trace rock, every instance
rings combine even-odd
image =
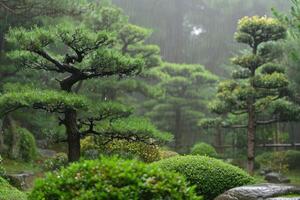
[[[57,153],[57,152],[52,150],[46,149],[42,149],[38,148],[38,152],[42,157],[51,158],[49,157],[54,157]]]
[[[266,200],[300,200],[300,197],[291,197],[293,198],[285,197],[280,197],[276,198],[269,198]]]
[[[36,140],[37,147],[39,148],[46,149],[48,146],[48,140],[44,139],[46,140]]]
[[[9,174],[8,173],[7,178],[11,185],[21,190],[26,190],[30,188],[31,186],[32,179],[34,178],[34,173],[28,172],[22,172],[24,173],[16,174]]]
[[[261,176],[265,176],[265,175],[270,173],[273,171],[270,169],[264,169],[259,172],[259,173]]]
[[[296,187],[297,186],[287,185],[276,184],[266,183],[268,184],[263,184],[248,186],[246,186],[234,188],[217,197],[215,200],[265,200],[269,198],[281,196],[289,194],[295,194],[299,193],[300,195],[300,188]]]
[[[279,173],[272,172],[265,175],[265,180],[269,182],[270,183],[290,183],[290,179],[286,178],[286,177]]]

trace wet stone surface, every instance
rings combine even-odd
[[[276,197],[282,196],[290,194],[300,194],[300,188],[295,186],[290,185],[274,184],[269,183],[267,184],[262,184],[249,186],[245,186],[231,189],[218,197],[214,200],[292,200],[297,199],[295,200],[300,200],[299,198],[274,198]]]

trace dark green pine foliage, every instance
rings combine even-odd
[[[154,96],[156,88],[151,87],[147,81],[147,70],[160,65],[161,61],[160,54],[160,49],[158,46],[146,43],[146,40],[151,36],[151,30],[140,27],[129,23],[122,10],[114,7],[110,7],[101,10],[89,17],[90,21],[95,21],[100,18],[101,20],[92,27],[96,30],[100,30],[104,27],[115,32],[117,38],[116,43],[116,48],[119,49],[122,54],[130,57],[143,59],[145,63],[143,71],[140,71],[139,76],[129,79],[125,77],[121,80],[119,76],[114,76],[103,79],[101,84],[95,85],[93,81],[90,88],[95,91],[99,91],[102,95],[99,97],[105,100],[123,100],[126,98],[131,104],[136,98],[132,94],[137,92],[141,94],[145,97]]]
[[[162,129],[173,133],[175,137],[175,148],[179,151],[185,151],[189,149],[181,144],[185,141],[193,142],[191,140],[194,134],[198,133],[197,123],[198,119],[204,117],[205,113],[205,104],[208,103],[210,95],[213,91],[213,85],[218,79],[218,77],[214,75],[200,65],[178,64],[165,63],[160,67],[156,67],[149,71],[149,76],[157,82],[157,87],[163,91],[162,95],[157,98],[147,101],[144,106],[148,109],[147,115]]]
[[[263,126],[277,122],[297,120],[299,117],[300,109],[296,105],[289,101],[289,97],[290,93],[288,89],[289,82],[285,73],[285,68],[278,63],[280,56],[280,49],[276,42],[277,41],[286,37],[286,28],[276,19],[265,17],[253,16],[255,17],[245,17],[240,20],[238,24],[238,28],[235,37],[237,42],[245,44],[249,46],[250,50],[232,59],[232,63],[238,68],[233,73],[233,79],[220,83],[218,89],[216,100],[210,106],[211,110],[225,118],[210,119],[204,120],[199,123],[203,126],[222,126],[228,128],[247,128],[247,138],[248,148],[247,152],[248,162],[247,166],[250,173],[253,173],[254,168],[255,150],[255,137],[258,126]],[[233,116],[239,116],[238,124],[231,120]]]
[[[127,111],[125,117],[121,109],[119,115],[113,112],[120,107],[113,107],[112,118],[109,113],[103,114],[103,105],[99,111],[93,103],[88,103],[87,109],[91,109],[96,112],[98,111],[97,116],[86,117],[81,119],[79,115],[78,108],[70,104],[68,95],[72,95],[76,92],[74,86],[90,79],[114,76],[121,78],[128,76],[135,75],[141,72],[145,62],[143,58],[139,57],[135,58],[129,55],[123,55],[118,48],[118,39],[113,31],[108,28],[112,26],[104,26],[103,30],[94,31],[85,25],[69,23],[51,27],[36,27],[29,29],[19,28],[10,30],[6,40],[12,45],[16,46],[17,49],[9,54],[10,58],[16,61],[17,65],[24,68],[29,69],[52,72],[58,81],[61,92],[57,93],[53,91],[27,95],[28,91],[24,91],[16,102],[17,107],[25,102],[26,106],[31,105],[35,108],[49,109],[49,102],[55,101],[55,105],[50,107],[51,112],[57,112],[61,114],[60,123],[65,126],[68,139],[69,151],[69,160],[74,161],[78,160],[80,156],[80,138],[87,134],[97,134],[106,136],[109,138],[114,138],[112,134],[116,133],[116,137],[125,137],[129,140],[142,140],[146,142],[153,138],[170,140],[169,136],[160,138],[159,131],[149,125],[149,121],[142,120],[139,124],[137,119],[132,119],[131,125],[140,125],[138,126],[124,126],[131,122],[123,123],[117,120],[128,116]],[[96,122],[108,120],[107,131],[96,128]],[[146,138],[138,135],[140,133],[151,133]],[[100,18],[99,23],[106,24],[105,18]],[[140,131],[139,128],[143,129],[142,124],[149,128]],[[43,97],[40,99],[32,99],[37,96]],[[106,104],[104,108],[112,105]],[[88,129],[82,130],[83,126]],[[28,99],[31,95],[33,98]]]

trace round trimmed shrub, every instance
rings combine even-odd
[[[199,195],[203,195],[205,200],[211,200],[228,190],[232,188],[253,183],[254,183],[254,179],[244,171],[239,168],[226,163],[220,160],[215,159],[204,156],[178,156],[162,160],[154,163],[163,169],[170,171],[174,171],[184,175],[191,184],[196,185],[196,190]]]
[[[36,182],[33,190],[29,196],[29,199],[34,200],[48,199],[81,200],[89,200],[93,199],[102,200],[107,200],[111,199],[116,200],[123,200],[127,199],[134,200],[139,200],[143,199],[152,200],[167,200],[165,199],[180,200],[184,199],[191,200],[199,200],[193,187],[189,187],[182,176],[173,172],[164,171],[158,167],[150,165],[134,160],[125,160],[114,157],[110,158],[103,157],[99,160],[88,160],[73,164],[67,168],[62,169],[60,172],[48,174],[45,179],[41,179]]]
[[[26,194],[22,192],[10,185],[7,181],[0,177],[0,200],[25,200],[27,199]]]
[[[194,145],[191,149],[191,154],[194,155],[206,156],[214,158],[218,158],[219,157],[214,147],[208,144],[201,142],[202,143],[198,143]]]

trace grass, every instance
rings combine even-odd
[[[38,173],[42,171],[41,170],[40,166],[36,163],[27,163],[14,160],[6,159],[4,159],[3,162],[2,166],[4,167],[7,172],[13,174],[13,173],[28,172]]]
[[[292,170],[285,174],[283,174],[291,180],[291,184],[298,185],[300,186],[300,170]],[[266,183],[266,181],[265,181],[263,176],[260,176],[257,172],[254,177],[256,181],[256,183]]]

